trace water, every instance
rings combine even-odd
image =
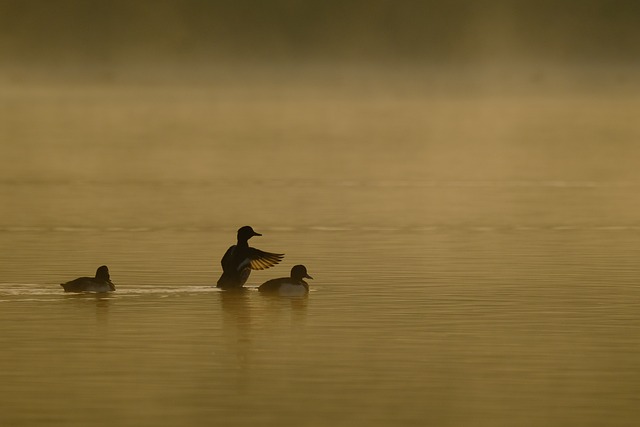
[[[114,86],[6,86],[0,101],[0,425],[17,426],[329,425],[548,426],[634,426],[640,422],[640,315],[637,259],[640,252],[639,198],[637,96],[616,94],[533,94],[513,96],[414,94],[397,87],[369,91],[293,83],[289,85]],[[245,294],[224,293],[212,287],[220,274],[219,259],[234,239],[236,228],[247,223],[263,234],[250,242],[263,250],[287,253],[284,262],[272,270],[253,272]],[[282,276],[296,263],[305,263],[314,279],[307,298],[274,298],[261,295],[254,288],[267,279]],[[118,291],[107,296],[64,294],[57,283],[93,273],[100,264],[108,264]]]

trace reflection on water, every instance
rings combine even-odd
[[[640,393],[640,319],[638,312],[639,189],[637,99],[619,97],[596,99],[433,99],[394,94],[374,95],[307,92],[274,94],[267,88],[258,100],[211,88],[68,91],[42,87],[21,95],[15,90],[1,100],[0,225],[0,425],[87,426],[249,425],[444,425],[507,426],[518,425],[633,426],[640,422],[636,398]],[[220,272],[219,259],[244,223],[260,227],[255,246],[281,248],[287,254],[281,266],[252,273],[245,292],[223,292],[213,287]],[[255,287],[301,263],[307,265],[315,277],[308,297],[287,298],[261,295]],[[65,294],[58,284],[107,263],[118,290],[110,295]]]
[[[231,291],[227,292],[220,292],[219,298],[222,311],[222,322],[221,326],[224,332],[226,347],[230,349],[235,349],[236,357],[236,363],[231,365],[241,369],[246,369],[249,362],[252,344],[253,328],[255,327],[252,323],[252,316],[248,291]]]

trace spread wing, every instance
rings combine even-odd
[[[248,248],[250,249],[248,257],[251,269],[256,270],[261,270],[269,268],[279,263],[284,258],[284,254],[277,254],[266,252],[253,248]]]

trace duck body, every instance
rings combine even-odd
[[[95,277],[81,277],[71,281],[61,284],[65,292],[91,292],[102,293],[115,291],[115,285],[111,282],[109,272],[107,266],[102,266],[97,269]]]
[[[304,278],[313,279],[307,272],[306,268],[302,265],[295,265],[291,271],[291,277],[279,278],[270,280],[262,284],[258,289],[261,293],[280,295],[283,296],[299,296],[307,294],[309,291],[309,287],[306,281],[303,280]]]
[[[296,283],[292,282],[290,278],[279,278],[270,280],[262,284],[258,289],[262,293],[275,294],[285,296],[298,296],[307,294],[309,291],[309,286],[304,280]]]
[[[225,253],[221,261],[223,272],[217,283],[217,287],[225,290],[241,288],[246,282],[252,270],[260,270],[269,268],[280,262],[285,255],[266,252],[260,250],[249,246],[248,241],[252,236],[261,236],[261,234],[256,232],[249,226],[245,226],[238,229],[237,240],[237,244],[230,247]]]

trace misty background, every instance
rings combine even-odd
[[[571,161],[572,143],[585,145],[583,134],[566,136],[571,122],[597,147],[611,146],[611,139],[596,136],[622,134],[620,141],[636,140],[634,107],[640,85],[638,53],[640,2],[616,0],[556,1],[343,1],[245,0],[238,1],[172,0],[148,1],[0,0],[0,76],[3,150],[6,176],[100,175],[99,171],[54,163],[42,147],[59,150],[64,141],[103,141],[114,156],[111,166],[136,177],[145,171],[155,177],[146,160],[174,145],[175,150],[160,159],[182,159],[205,177],[224,175],[223,169],[210,167],[211,157],[225,164],[238,154],[202,155],[203,147],[247,146],[260,152],[243,160],[262,177],[287,171],[291,176],[303,175],[318,154],[335,153],[329,163],[347,177],[365,168],[378,176],[420,176],[436,150],[444,150],[452,160],[426,169],[438,176],[529,179],[552,167],[557,177],[578,169],[583,180],[592,170],[606,168],[608,176],[635,177],[635,168],[619,168],[619,164],[635,157],[618,149],[616,156],[583,155],[580,162]],[[116,151],[117,141],[139,141],[141,146],[163,147],[138,159]],[[514,157],[510,152],[521,140],[548,140],[546,148]],[[298,148],[296,161],[279,158],[288,138]],[[496,163],[479,169],[476,155],[468,155],[468,165],[459,155],[476,151]],[[88,154],[74,150],[62,158],[83,161]],[[407,154],[389,162],[398,152],[393,144],[400,139]],[[568,146],[564,164],[553,150]],[[452,141],[470,141],[465,149],[456,148]],[[196,155],[184,153],[187,145],[193,145]]]
[[[343,64],[370,67],[450,67],[460,70],[508,66],[533,70],[527,79],[540,80],[543,67],[576,67],[573,73],[591,73],[596,69],[614,66],[619,69],[613,80],[628,80],[638,64],[638,42],[640,38],[640,2],[619,0],[553,1],[417,1],[359,0],[349,1],[243,0],[239,1],[169,0],[154,1],[2,0],[0,4],[0,73],[11,81],[32,77],[79,76],[102,79],[119,79],[142,67],[146,78],[171,70],[195,72],[200,67],[229,67],[266,64],[298,67]]]

